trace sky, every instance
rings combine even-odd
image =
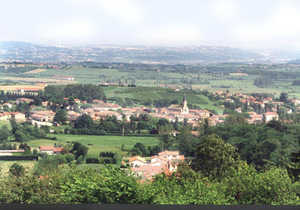
[[[246,48],[275,47],[283,47],[287,46],[300,47],[300,0],[25,0],[0,0],[1,5],[0,20],[0,41],[25,41],[34,43],[77,44],[138,44],[172,46],[212,45],[241,47]]]

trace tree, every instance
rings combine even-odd
[[[245,118],[242,114],[236,113],[232,114],[231,114],[226,118],[225,123],[229,125],[244,124],[248,123],[247,122]]]
[[[5,124],[0,130],[0,141],[2,141],[7,140],[10,135],[8,128]]]
[[[25,142],[30,140],[30,138],[23,132],[19,130],[17,130],[14,135],[15,140],[21,142]]]
[[[74,124],[74,128],[81,129],[79,128],[83,128],[94,129],[95,127],[95,126],[93,122],[93,121],[89,115],[85,114],[84,114],[78,118],[75,122]]]
[[[144,144],[143,144],[139,142],[137,142],[134,146],[132,150],[133,152],[137,153],[138,150],[138,152],[138,154],[140,150],[142,152],[139,154],[138,155],[144,156],[148,156],[149,154],[148,150],[147,149]],[[136,148],[140,149],[139,150],[134,149]]]
[[[43,105],[42,104],[42,101],[40,97],[38,96],[36,97],[34,97],[34,105],[39,106]]]
[[[25,168],[21,165],[17,164],[19,163],[15,163],[11,165],[9,169],[9,173],[14,176],[20,177],[20,176],[24,175],[25,171]]]
[[[195,137],[191,134],[191,130],[189,126],[185,126],[181,128],[180,133],[176,136],[177,146],[179,150],[183,155],[188,156],[193,156],[194,154],[194,150],[197,144],[197,141]]]
[[[226,170],[231,166],[235,165],[239,157],[235,147],[229,144],[224,142],[217,134],[211,134],[213,135],[204,136],[198,144],[195,151],[195,158],[192,163],[194,170],[199,171],[206,176],[210,176],[214,178],[218,178],[222,176]]]
[[[71,153],[73,153],[76,157],[77,160],[80,156],[84,156],[83,157],[87,154],[89,148],[85,146],[78,142],[75,142],[73,146],[73,150],[72,148]]]
[[[158,122],[157,123],[157,128],[160,128],[162,126],[169,125],[170,124],[169,120],[168,120],[164,118],[159,118]]]
[[[65,123],[67,120],[67,113],[65,109],[61,109],[57,111],[54,118],[53,117],[53,121],[57,121],[56,122],[65,124]]]
[[[165,150],[169,149],[172,145],[173,141],[171,134],[171,133],[173,129],[172,125],[168,124],[166,125],[160,126],[159,129],[159,138],[158,136],[160,143],[160,144],[163,148]]]
[[[287,102],[288,98],[288,93],[284,92],[282,92],[281,91],[279,100],[282,102]]]

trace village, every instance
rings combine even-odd
[[[138,117],[139,115],[147,113],[149,115],[154,118],[164,118],[172,122],[179,121],[177,122],[182,122],[186,121],[193,129],[200,126],[204,119],[208,119],[210,125],[213,126],[224,122],[228,114],[214,114],[210,111],[204,110],[189,109],[187,100],[185,95],[183,95],[183,99],[181,104],[173,104],[169,107],[157,108],[151,108],[144,106],[137,106],[124,108],[115,103],[110,103],[95,99],[88,108],[81,108],[81,106],[88,103],[75,98],[76,109],[72,106],[69,105],[65,107],[67,111],[67,121],[72,122],[76,121],[82,114],[87,114],[95,121],[111,116],[115,116],[120,122],[125,115],[126,120],[130,122],[130,116]],[[219,97],[222,102],[229,104],[235,104],[237,99],[242,105],[233,110],[238,113],[248,113],[250,117],[246,118],[247,122],[251,124],[252,123],[268,122],[273,119],[279,120],[278,110],[282,107],[285,107],[285,102],[280,101],[276,101],[271,97],[262,98],[240,93],[232,94],[227,91],[217,91],[213,94]],[[48,101],[43,101],[41,107],[45,108],[41,112],[39,107],[34,105],[33,99],[25,98],[22,97],[15,100],[0,104],[0,120],[16,119],[16,121],[21,122],[29,121],[33,124],[37,123],[38,126],[44,125],[53,126],[53,122],[56,127],[58,124],[52,121],[56,113],[49,108],[53,104]],[[30,109],[29,116],[25,116],[25,113],[19,112],[14,112],[14,106],[21,103],[25,103],[30,105]],[[289,103],[293,103],[296,107],[296,111],[300,110],[300,99],[287,99]],[[16,91],[21,93],[27,91],[31,93],[40,89],[32,90],[22,89]],[[287,114],[291,114],[293,112],[291,108],[286,108]],[[63,99],[67,102],[68,98]],[[247,110],[244,109],[246,105]]]
[[[69,98],[63,98],[66,102],[67,123],[75,122],[78,118],[84,114],[89,115],[94,122],[114,116],[119,122],[125,119],[129,123],[132,116],[137,117],[141,115],[146,114],[153,118],[163,118],[174,123],[175,121],[183,123],[191,127],[191,132],[195,137],[200,135],[200,128],[206,118],[209,126],[214,126],[218,124],[224,123],[229,114],[214,114],[210,111],[204,110],[189,109],[187,99],[185,94],[183,94],[182,104],[173,104],[168,107],[158,108],[151,108],[144,106],[122,107],[115,103],[109,103],[102,100],[95,99],[87,108],[82,108],[88,103],[75,98],[72,105],[68,105]],[[279,120],[278,108],[285,107],[285,103],[280,101],[275,101],[272,97],[260,98],[240,93],[230,94],[229,91],[218,91],[213,94],[226,104],[234,104],[238,101],[242,106],[236,108],[232,111],[241,114],[246,111],[250,115],[245,120],[250,124],[260,123],[264,122],[267,123],[273,119]],[[21,97],[13,101],[0,104],[0,120],[7,121],[14,119],[20,123],[28,122],[39,127],[44,126],[50,126],[58,127],[61,125],[54,120],[56,113],[50,109],[51,102],[47,101],[43,101],[40,106],[35,106],[33,99]],[[130,167],[135,177],[140,177],[141,181],[147,180],[151,180],[154,175],[163,172],[169,174],[176,171],[178,164],[182,163],[185,159],[184,155],[179,155],[179,151],[168,151],[166,150],[150,157],[142,157],[137,155],[129,158],[124,157],[120,165]],[[46,153],[49,155],[54,155],[63,152],[63,148],[59,147],[39,145],[39,153]],[[21,104],[29,104],[30,110],[28,114],[21,112],[13,111],[15,106]],[[24,153],[24,150],[1,150],[0,155],[12,155],[18,153]],[[26,93],[36,94],[39,89],[17,89],[18,93]],[[297,107],[300,103],[300,99],[289,99],[288,103],[292,103]],[[180,132],[175,130],[171,134],[175,136]],[[291,114],[292,110],[287,108],[287,114]],[[299,106],[296,110],[300,110]],[[52,128],[50,132],[54,131]]]

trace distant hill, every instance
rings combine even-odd
[[[195,63],[218,62],[240,62],[258,60],[266,58],[262,54],[236,48],[213,46],[181,47],[160,47],[138,46],[111,46],[79,47],[66,47],[44,46],[36,45],[25,42],[5,41],[7,42],[0,42],[0,59],[4,60],[11,60],[39,62],[82,62],[86,61],[103,62],[131,62],[138,63],[142,62],[149,63]]]
[[[6,50],[10,51],[16,48],[21,49],[19,50],[23,50],[36,46],[32,44],[27,42],[11,41],[1,41],[0,44],[0,50]]]
[[[297,60],[292,60],[286,63],[291,64],[300,64],[300,59],[295,59]]]

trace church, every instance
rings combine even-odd
[[[184,93],[182,104],[180,105],[173,104],[167,108],[169,109],[169,110],[173,112],[180,112],[180,114],[189,114],[189,110],[187,106],[187,103],[186,96]]]

